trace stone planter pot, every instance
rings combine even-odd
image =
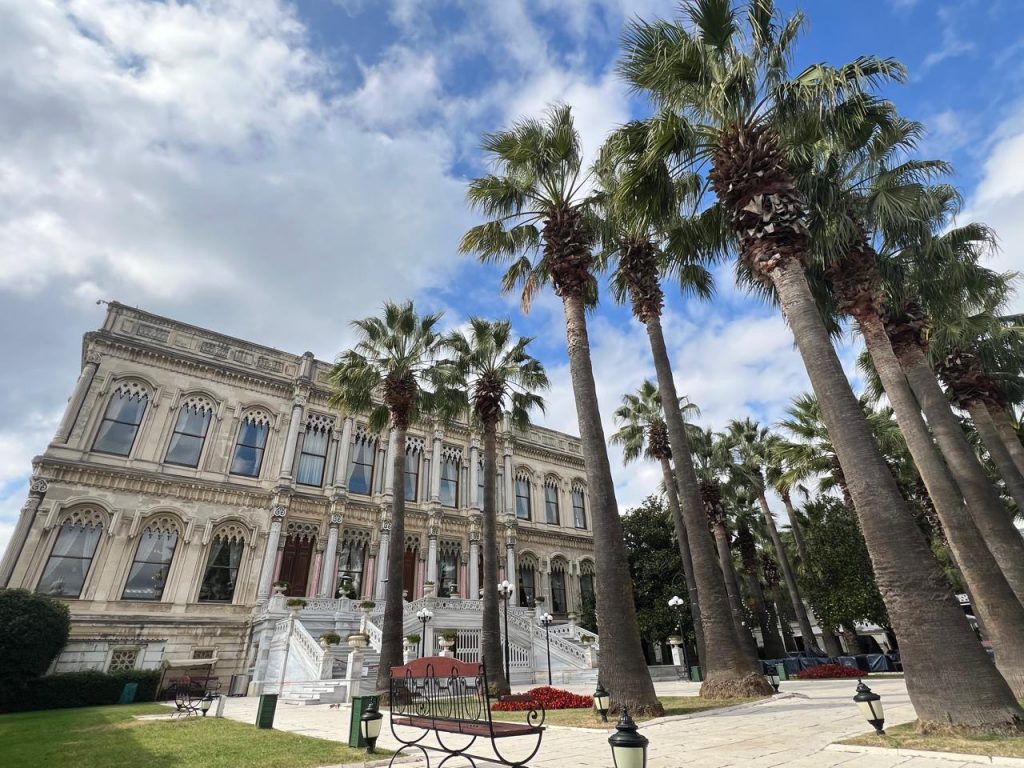
[[[368,643],[368,638],[361,635],[352,635],[347,638],[348,645],[354,650],[359,650],[367,647]]]
[[[676,635],[668,637],[668,641],[671,646],[676,647],[683,645],[684,641],[683,637]]]
[[[442,649],[447,650],[451,649],[454,645],[454,641],[449,640],[442,638],[437,641],[439,645]]]
[[[435,584],[424,584],[423,591],[425,597],[433,597],[435,592]]]
[[[586,647],[590,647],[594,641],[593,636],[585,635],[580,638],[582,644]]]

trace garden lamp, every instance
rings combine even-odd
[[[200,703],[200,707],[204,718],[206,716],[212,704],[213,699],[210,693],[206,693],[202,699]]]
[[[616,731],[608,740],[612,750],[613,760],[615,768],[646,768],[648,739],[637,732],[637,726],[628,713],[628,709],[624,706],[621,716],[615,727]]]
[[[415,614],[417,619],[422,623],[422,630],[420,648],[420,657],[425,656],[426,624],[433,618],[433,614],[428,608],[422,608]]]
[[[597,687],[593,695],[594,705],[601,717],[603,722],[607,722],[607,713],[609,708],[610,698],[608,693],[603,687],[599,679]]]
[[[376,697],[370,699],[366,709],[363,713],[360,720],[361,733],[362,737],[367,743],[367,747],[368,753],[375,754],[375,745],[382,729],[383,716],[378,709],[378,701]]]
[[[874,692],[859,679],[854,700],[866,720],[875,728],[877,735],[886,735],[883,729],[884,719],[884,712],[879,695]]]

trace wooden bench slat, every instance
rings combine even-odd
[[[540,733],[544,730],[544,726],[533,726],[525,724],[497,721],[492,721],[490,725],[485,721],[468,721],[437,719],[426,717],[395,717],[393,721],[395,725],[413,727],[450,733],[478,736],[491,736],[499,738]]]

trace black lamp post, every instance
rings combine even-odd
[[[776,668],[773,664],[766,676],[776,693],[779,691],[780,677]]]
[[[433,617],[432,613],[428,608],[423,608],[416,612],[417,619],[421,622],[422,628],[420,646],[420,658],[424,657],[425,653],[426,628],[427,624]]]
[[[202,716],[205,717],[210,709],[213,700],[211,694],[207,692],[202,699],[200,703],[200,708],[202,712]]]
[[[549,628],[553,621],[553,616],[547,612],[543,612],[539,618],[540,623],[545,629],[546,638],[547,660],[548,682],[549,686],[553,685],[552,681]]]
[[[504,580],[497,585],[499,597],[503,602],[504,606],[504,646],[503,650],[505,671],[505,678],[511,685],[510,664],[510,654],[508,624],[508,604],[515,587],[508,580]]]
[[[879,695],[874,692],[859,679],[854,701],[867,721],[874,727],[877,735],[886,735],[883,729],[884,721],[884,712]]]
[[[678,617],[678,621],[677,626],[680,637],[683,641],[680,646],[683,663],[686,668],[686,672],[688,676],[690,671],[687,656],[685,638],[683,630],[683,606],[686,605],[685,601],[676,594],[668,601],[668,605],[676,610]]]
[[[638,733],[636,724],[629,715],[627,707],[623,707],[622,713],[619,721],[616,725],[616,732],[608,740],[612,750],[613,760],[615,768],[646,768],[647,762],[647,747],[649,742],[647,738]]]
[[[375,745],[382,729],[382,724],[383,716],[378,710],[378,703],[376,697],[372,697],[369,702],[367,708],[363,713],[360,720],[360,725],[362,738],[367,742],[367,751],[371,754],[375,754]]]
[[[593,699],[595,708],[601,716],[603,722],[607,722],[607,713],[609,708],[610,698],[608,693],[603,687],[599,679],[597,687],[593,695]]]

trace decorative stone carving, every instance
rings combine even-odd
[[[282,505],[275,505],[270,510],[271,514],[271,518],[278,521],[283,520],[286,516],[287,512],[287,508]]]
[[[33,478],[30,483],[30,494],[39,496],[43,496],[47,491],[49,486],[48,481],[42,478]]]
[[[337,527],[341,525],[343,518],[341,514],[334,513],[329,516],[329,523],[330,527]]]
[[[286,532],[287,536],[302,539],[313,539],[318,537],[320,529],[319,524],[314,522],[297,520],[291,520],[287,523]]]

